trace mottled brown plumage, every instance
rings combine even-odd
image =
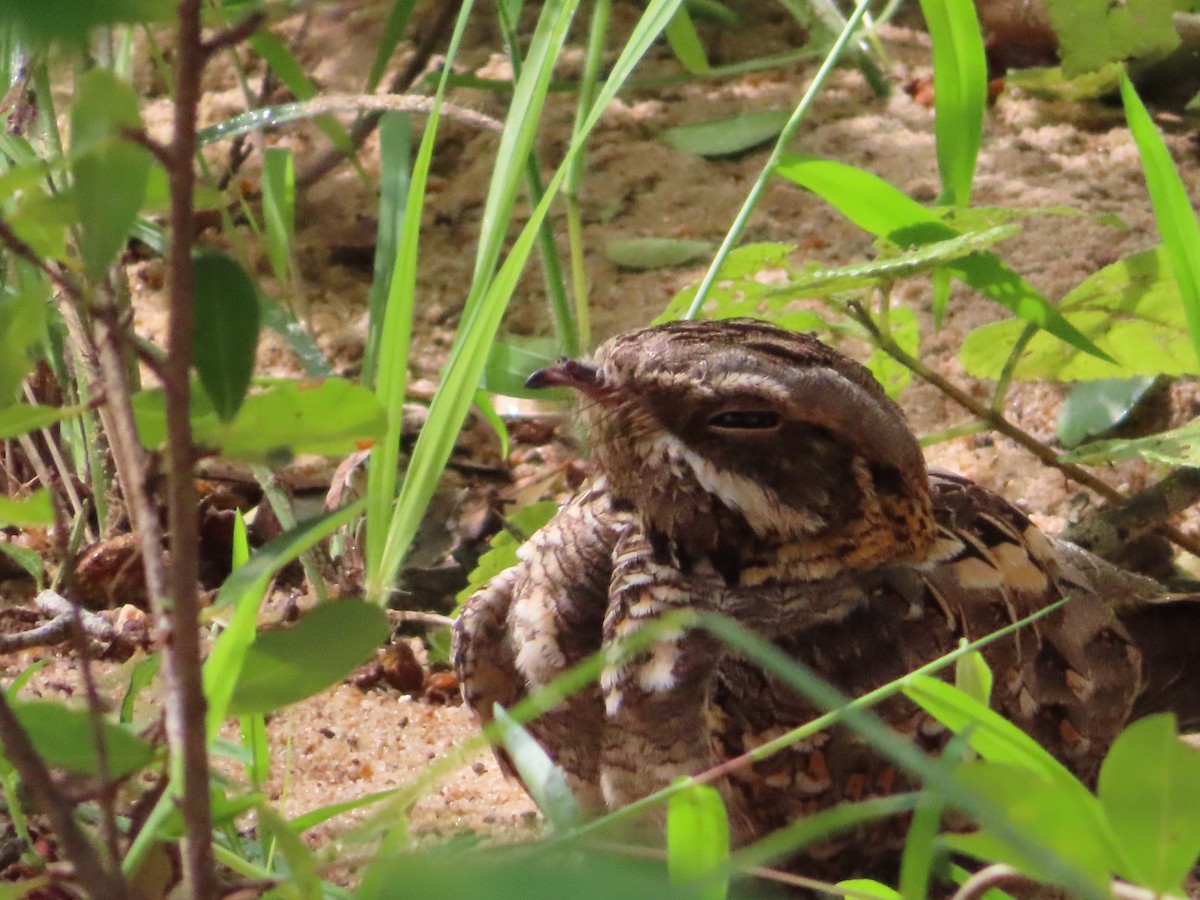
[[[762,634],[850,695],[860,695],[972,640],[1069,595],[1065,608],[988,647],[985,654],[996,675],[992,705],[1088,780],[1114,737],[1131,719],[1151,711],[1174,709],[1186,728],[1200,724],[1200,672],[1187,651],[1200,620],[1200,603],[1170,601],[1156,582],[1118,569],[1072,545],[1048,538],[1007,502],[960,477],[927,472],[917,440],[869,371],[812,338],[750,320],[669,324],[621,335],[601,346],[591,363],[567,362],[538,373],[533,383],[576,388],[592,443],[597,475],[520,551],[521,560],[469,600],[455,630],[455,661],[466,700],[486,722],[496,701],[507,706],[591,654],[677,607],[723,612]],[[565,770],[584,804],[595,810],[617,807],[744,752],[821,712],[698,630],[658,640],[648,651],[604,672],[601,682],[532,723],[532,732]],[[740,843],[836,802],[900,791],[909,781],[845,730],[834,728],[720,781]],[[932,750],[944,745],[945,733],[908,702],[898,697],[876,709],[890,725]],[[809,852],[843,875],[864,858],[860,841]]]

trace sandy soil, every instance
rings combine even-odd
[[[805,88],[812,70],[795,66],[725,81],[698,81],[627,93],[607,111],[590,145],[583,197],[587,261],[597,339],[648,322],[678,290],[701,276],[700,266],[647,272],[622,271],[602,255],[608,237],[663,236],[720,240],[765,159],[761,152],[730,160],[705,162],[670,148],[655,137],[664,128],[744,110],[791,107]],[[1157,240],[1137,156],[1119,112],[1105,106],[1051,104],[1007,90],[988,115],[974,196],[976,204],[1027,207],[1063,205],[1121,216],[1130,229],[1119,231],[1092,218],[1037,217],[1000,250],[1010,265],[1055,299],[1092,271]],[[471,737],[475,727],[460,707],[434,706],[387,689],[344,686],[275,715],[269,726],[276,769],[267,790],[287,815],[409,783],[432,760]],[[932,111],[898,87],[929,74],[928,38],[914,30],[885,30],[894,93],[885,100],[873,95],[857,71],[835,73],[794,148],[864,166],[926,203],[938,194]],[[365,330],[369,264],[345,265],[346,249],[371,243],[379,162],[373,138],[362,154],[370,185],[344,166],[317,184],[300,202],[298,255],[304,279],[293,299],[309,312],[318,340],[341,370],[355,371]],[[436,153],[435,174],[423,228],[417,379],[434,380],[468,284],[473,246],[497,139],[470,126],[447,121]],[[444,835],[470,829],[508,835],[529,833],[533,806],[485,753],[424,796],[411,812],[412,830]],[[1081,492],[1004,441],[975,437],[939,444],[928,451],[932,463],[966,473],[1023,505],[1049,530],[1057,530],[1087,503]],[[277,28],[325,91],[358,91],[378,38],[384,6],[363,1],[324,5]],[[833,265],[869,258],[872,241],[814,197],[776,180],[752,219],[745,239],[787,241],[804,248],[802,258]],[[963,291],[956,292],[941,332],[932,330],[927,281],[901,284],[895,296],[918,312],[922,323],[922,355],[934,368],[983,397],[987,388],[965,379],[954,354],[967,331],[1007,313]],[[772,13],[712,39],[713,58],[723,62],[794,49],[803,37],[790,21]],[[1006,411],[1018,424],[1042,438],[1051,438],[1062,390],[1055,385],[1022,384],[1012,390]],[[916,385],[900,397],[918,433],[930,433],[964,421],[966,415],[931,387]],[[131,272],[139,326],[152,336],[161,331],[161,261],[136,263]],[[549,329],[537,270],[531,266],[506,325],[516,333],[541,333]],[[202,113],[207,124],[244,111],[244,101],[226,66],[211,71]],[[573,115],[570,96],[554,95],[547,106],[541,152],[551,161],[560,153]],[[499,40],[491,26],[479,25],[469,34],[463,69],[492,71]],[[57,655],[31,686],[35,693],[78,693],[75,664]],[[313,129],[288,126],[265,141],[294,148],[301,164],[325,146]],[[1186,136],[1168,138],[1193,196],[1200,196],[1200,165]],[[281,374],[299,371],[280,341],[268,335],[260,352],[264,369]],[[477,91],[457,91],[454,103],[502,116],[504,98]],[[1105,474],[1120,490],[1136,490],[1149,476],[1139,467],[1124,467]],[[646,75],[675,73],[668,51],[659,47],[643,67]],[[637,11],[632,3],[617,3],[614,32],[628,27]],[[361,812],[322,827],[325,841]],[[154,129],[166,106],[157,100],[146,110]],[[5,660],[11,674],[39,654]],[[218,171],[225,165],[225,146],[208,153]],[[256,181],[254,156],[238,177]],[[272,288],[263,252],[258,271]],[[148,67],[140,76],[149,90],[154,76]],[[427,23],[433,6],[427,3],[417,16]]]

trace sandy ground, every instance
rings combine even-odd
[[[813,70],[798,66],[722,81],[697,81],[625,94],[606,113],[590,145],[583,195],[588,274],[597,339],[645,323],[658,313],[676,291],[701,277],[702,266],[646,272],[622,271],[602,255],[610,237],[661,236],[720,240],[763,163],[763,152],[723,161],[704,161],[672,149],[655,137],[664,128],[745,110],[790,107],[798,100]],[[1007,90],[988,115],[974,196],[976,204],[1018,207],[1063,206],[1120,216],[1130,228],[1121,232],[1093,218],[1037,217],[1000,249],[1007,262],[1053,299],[1091,272],[1157,240],[1137,156],[1119,111],[1104,106],[1045,103]],[[461,707],[433,706],[388,689],[343,687],[285,710],[269,723],[275,769],[267,791],[287,815],[410,783],[434,759],[471,737],[475,728]],[[373,138],[362,154],[370,185],[345,166],[318,183],[298,204],[298,256],[304,278],[293,300],[310,313],[317,339],[342,371],[355,370],[365,330],[369,266],[345,265],[343,250],[373,236],[379,150]],[[497,139],[470,126],[447,121],[439,143],[421,243],[419,341],[414,377],[434,381],[468,283],[473,247]],[[899,88],[886,100],[874,96],[857,71],[835,73],[796,140],[795,149],[864,166],[925,203],[938,193],[932,111]],[[1028,508],[1043,526],[1056,531],[1087,504],[1082,492],[1004,441],[975,437],[939,444],[928,451],[933,464],[966,473]],[[413,831],[446,835],[467,829],[509,835],[530,833],[533,806],[484,753],[426,794],[410,813]],[[380,32],[383,3],[326,4],[277,28],[326,91],[358,91]],[[780,180],[772,182],[746,233],[746,241],[787,241],[803,248],[802,259],[833,265],[869,258],[872,241],[817,199]],[[931,326],[927,280],[900,284],[895,296],[918,312],[922,325],[922,357],[937,370],[984,398],[987,388],[965,379],[955,355],[966,332],[1006,312],[957,290],[940,333]],[[721,62],[795,49],[802,36],[785,18],[772,14],[712,40],[713,57]],[[1055,385],[1023,384],[1012,389],[1005,413],[1040,438],[1051,438],[1062,390]],[[895,86],[929,74],[928,38],[915,31],[889,28],[884,34]],[[965,414],[931,387],[915,384],[900,397],[918,433],[934,432],[965,420]],[[151,337],[161,330],[162,263],[136,263],[131,272],[139,325]],[[549,327],[536,267],[529,267],[506,326],[516,333],[544,333]],[[210,72],[203,112],[207,124],[244,111],[244,102],[226,66]],[[554,95],[547,105],[541,151],[551,161],[561,152],[573,113],[570,96]],[[493,28],[481,24],[470,32],[461,66],[469,72],[489,67],[499,40]],[[74,663],[57,655],[32,685],[34,693],[78,693]],[[293,148],[301,163],[325,145],[312,129],[288,126],[265,141]],[[1200,167],[1187,137],[1173,134],[1168,138],[1193,196],[1200,195]],[[265,371],[296,373],[296,363],[271,335],[260,352]],[[457,91],[454,103],[502,116],[504,98],[477,91]],[[1122,491],[1144,486],[1149,473],[1127,466],[1106,475]],[[657,48],[642,70],[648,75],[677,72],[666,48]],[[637,11],[631,3],[617,3],[614,31],[627,28]],[[354,813],[321,828],[323,842],[363,813]],[[36,653],[4,661],[9,674],[29,663]],[[154,129],[165,103],[153,100],[146,112]],[[257,161],[253,157],[238,177],[255,182]],[[208,155],[220,171],[226,148],[217,146]],[[269,289],[272,285],[263,252],[258,269]],[[561,250],[566,251],[564,220],[557,216]],[[417,17],[431,18],[427,3]]]

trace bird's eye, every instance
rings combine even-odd
[[[779,426],[781,419],[779,413],[768,410],[727,410],[716,414],[709,419],[709,426],[716,429],[736,431],[762,431],[773,430]]]

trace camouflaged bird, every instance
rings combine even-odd
[[[756,631],[850,695],[860,695],[955,649],[960,639],[981,637],[1067,596],[1064,608],[988,646],[984,653],[996,676],[991,704],[1084,778],[1092,779],[1112,739],[1129,721],[1152,711],[1173,710],[1185,728],[1200,724],[1200,676],[1188,657],[1200,618],[1200,603],[1171,601],[1157,582],[1118,569],[1077,547],[1048,537],[1006,501],[958,476],[927,472],[920,448],[901,413],[866,369],[813,338],[751,320],[673,323],[617,336],[600,347],[591,362],[565,361],[533,375],[531,385],[575,388],[592,444],[595,475],[519,552],[520,561],[469,599],[456,625],[454,660],[466,701],[486,723],[496,702],[508,707],[581,660],[675,608],[722,612]],[[822,712],[699,629],[664,638],[531,724],[531,731],[562,768],[583,804],[594,811],[616,808],[751,749]],[[743,842],[842,801],[906,790],[912,783],[847,730],[835,727],[721,780],[736,842]],[[945,745],[943,729],[899,696],[875,709],[892,727],[930,750]],[[808,852],[858,862],[867,843],[860,831],[857,841]]]

